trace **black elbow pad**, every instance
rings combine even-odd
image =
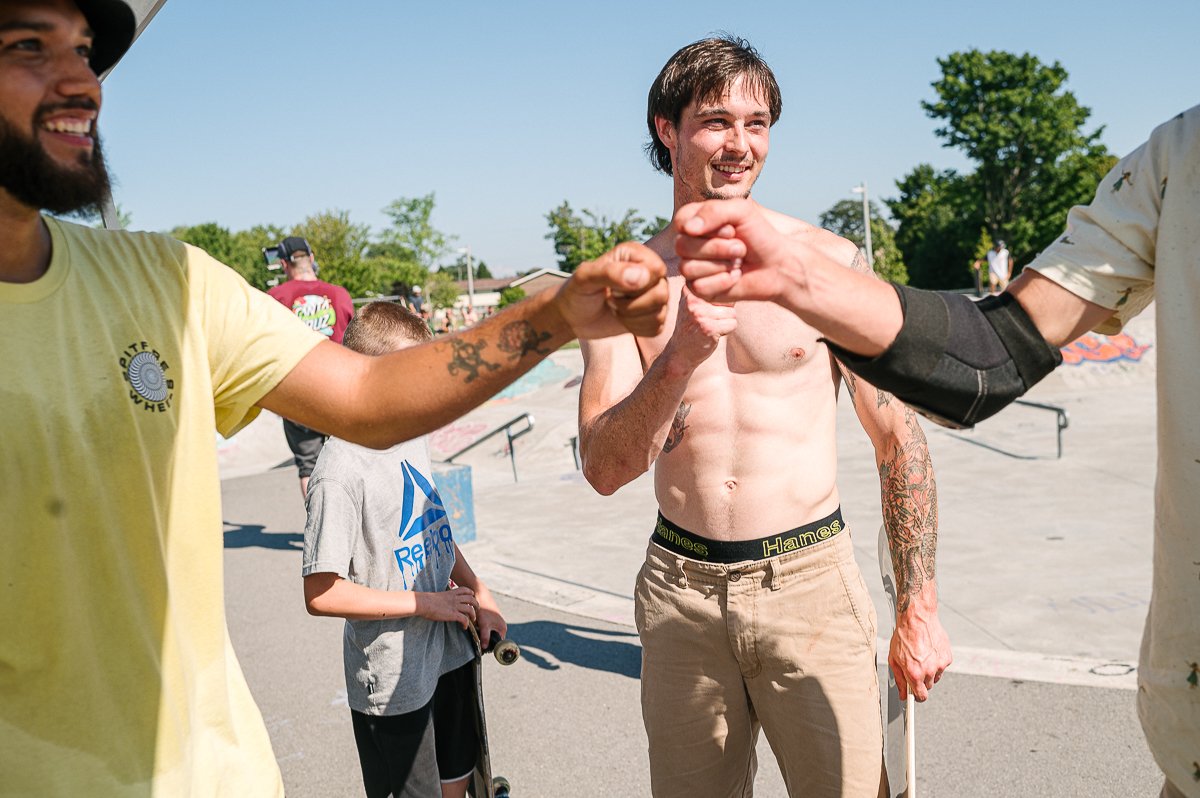
[[[975,302],[962,294],[922,291],[895,284],[905,318],[901,329],[893,344],[877,358],[863,358],[826,341],[835,355],[845,366],[875,387],[892,393],[913,408],[945,426],[968,427],[998,412],[1027,391],[1062,362],[1061,351],[1047,343],[1023,309],[1011,295],[1004,293]]]

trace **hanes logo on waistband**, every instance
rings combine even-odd
[[[173,403],[175,382],[169,377],[170,365],[148,342],[140,341],[129,344],[122,352],[119,361],[123,378],[129,387],[129,398],[134,404],[149,412],[167,412]]]

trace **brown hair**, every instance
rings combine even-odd
[[[782,106],[780,91],[773,72],[759,54],[746,40],[725,34],[692,43],[677,51],[665,64],[650,89],[647,106],[647,122],[651,139],[644,147],[654,167],[668,175],[673,173],[669,150],[658,137],[654,118],[661,116],[678,127],[684,109],[691,101],[707,102],[719,99],[738,77],[745,77],[748,90],[760,93],[767,102],[772,126],[779,118]]]
[[[385,301],[376,301],[367,304],[357,310],[344,331],[343,346],[366,355],[377,356],[395,351],[406,345],[423,343],[432,339],[432,333],[423,319],[401,305]]]

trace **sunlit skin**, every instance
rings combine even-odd
[[[87,63],[93,35],[84,17],[70,0],[48,0],[44,2],[6,2],[0,4],[0,114],[10,129],[35,139],[59,167],[83,169],[94,148],[94,128],[101,100],[100,82]],[[37,210],[14,199],[8,192],[0,188],[0,282],[31,282],[44,274],[50,263],[50,238]]]
[[[742,198],[748,196],[761,171],[767,155],[771,123],[770,112],[765,98],[747,88],[745,78],[740,76],[731,84],[727,93],[719,99],[699,102],[694,100],[684,108],[677,126],[664,117],[656,117],[656,130],[661,141],[671,151],[674,174],[675,207],[706,199]]]

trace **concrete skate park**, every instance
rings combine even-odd
[[[1117,337],[1088,336],[1064,350],[1066,363],[1015,406],[966,433],[925,424],[938,482],[941,518],[938,563],[941,618],[951,638],[956,662],[917,713],[917,788],[922,797],[1156,795],[1161,779],[1142,738],[1135,711],[1137,653],[1149,597],[1154,476],[1156,466],[1153,307]],[[649,795],[649,776],[638,694],[640,650],[633,624],[632,591],[656,510],[650,474],[605,498],[595,493],[579,473],[572,448],[582,361],[579,349],[562,349],[489,403],[431,436],[435,456],[443,459],[507,424],[519,436],[510,444],[502,431],[453,460],[470,472],[475,538],[462,549],[499,599],[524,657],[508,669],[489,661],[485,681],[494,770],[510,779],[516,796]],[[272,737],[289,796],[358,796],[362,791],[342,680],[340,620],[311,618],[303,608],[300,572],[304,511],[278,418],[265,414],[231,440],[218,440],[222,464],[228,620],[235,647]],[[844,395],[839,407],[840,491],[857,556],[880,617],[879,659],[885,661],[891,620],[878,569],[879,485],[872,448]],[[756,795],[773,798],[786,795],[767,742],[760,739]]]

